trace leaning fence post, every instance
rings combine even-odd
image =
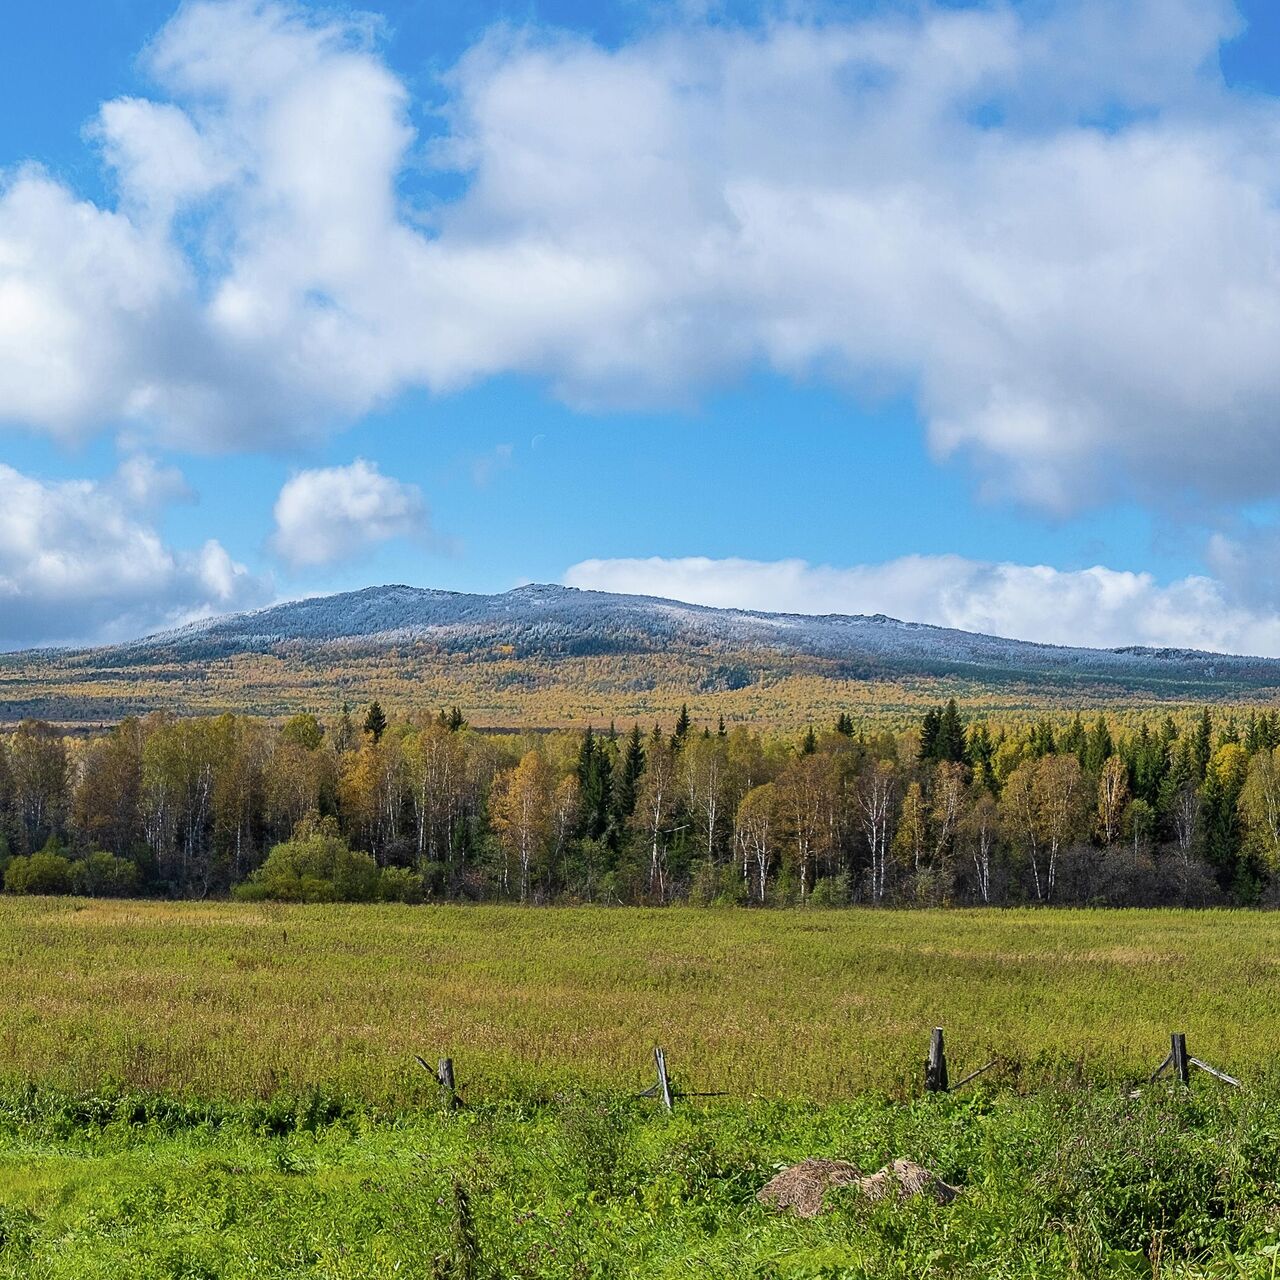
[[[948,1072],[945,1054],[943,1029],[937,1026],[932,1033],[929,1052],[925,1070],[925,1088],[928,1093],[944,1093],[948,1091]]]
[[[437,1070],[437,1078],[450,1108],[456,1108],[458,1104],[453,1062],[452,1058],[442,1058],[439,1062]]]
[[[1174,1075],[1181,1084],[1188,1085],[1190,1081],[1189,1068],[1185,1033],[1171,1033],[1171,1056]]]
[[[673,1112],[673,1098],[668,1075],[664,1050],[660,1047],[655,1047],[654,1054],[658,1080],[658,1091],[665,1109],[669,1112]]]

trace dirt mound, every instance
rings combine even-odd
[[[758,1192],[757,1199],[762,1203],[781,1210],[791,1209],[799,1217],[812,1218],[822,1211],[825,1193],[828,1187],[854,1184],[862,1179],[861,1170],[854,1165],[843,1161],[818,1158],[809,1158],[780,1172]]]
[[[928,1196],[940,1204],[950,1203],[958,1193],[958,1189],[944,1182],[928,1169],[909,1159],[899,1158],[872,1175],[863,1176],[857,1166],[844,1161],[810,1158],[781,1172],[758,1192],[757,1199],[762,1203],[780,1210],[791,1210],[798,1216],[811,1219],[823,1211],[826,1190],[834,1186],[854,1186],[871,1201],[878,1201],[890,1198],[905,1199],[919,1195]]]

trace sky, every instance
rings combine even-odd
[[[758,4],[381,0],[372,9],[274,0],[50,0],[6,6],[0,42],[0,647],[115,641],[206,615],[390,581],[487,593],[535,580],[749,608],[890,615],[1059,644],[1185,646],[1280,657],[1280,10],[1262,0],[1065,0]]]

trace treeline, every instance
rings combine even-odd
[[[954,701],[931,710],[910,733],[864,732],[845,714],[827,731],[791,737],[692,724],[686,712],[671,727],[520,735],[478,734],[458,711],[390,719],[376,702],[359,717],[296,715],[277,727],[247,716],[129,718],[101,736],[71,739],[49,724],[28,720],[0,740],[0,867],[7,892],[327,899],[586,901],[617,904],[1000,904],[1026,902],[1133,905],[1267,902],[1280,869],[1280,714],[1251,711],[1243,722],[1205,710],[1194,724],[1145,723],[1121,735],[1103,715],[1012,730],[963,723]]]

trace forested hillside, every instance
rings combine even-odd
[[[1084,705],[1194,707],[1206,702],[1256,701],[1280,693],[1280,661],[1169,649],[1083,649],[1018,642],[885,618],[754,613],[550,586],[530,586],[492,597],[390,586],[278,605],[107,648],[0,654],[0,722],[32,716],[64,723],[100,724],[157,710],[210,713],[235,711],[276,717],[304,711],[337,712],[344,701],[380,700],[415,712],[454,704],[467,707],[472,724],[490,727],[547,727],[674,717],[685,703],[700,718],[778,727],[829,720],[850,708],[886,727],[902,729],[933,703],[954,696],[967,714],[1005,717]]]
[[[1267,898],[1280,863],[1280,713],[1252,709],[1242,718],[1206,709],[1192,718],[1047,717],[1025,728],[965,719],[952,700],[898,734],[839,715],[827,729],[788,734],[696,722],[684,711],[673,724],[519,735],[478,733],[459,711],[389,716],[377,702],[325,722],[303,713],[275,725],[246,716],[128,718],[104,734],[70,737],[46,722],[27,720],[0,741],[0,841],[5,889],[15,892],[303,899],[489,900],[755,904],[1253,903]]]

